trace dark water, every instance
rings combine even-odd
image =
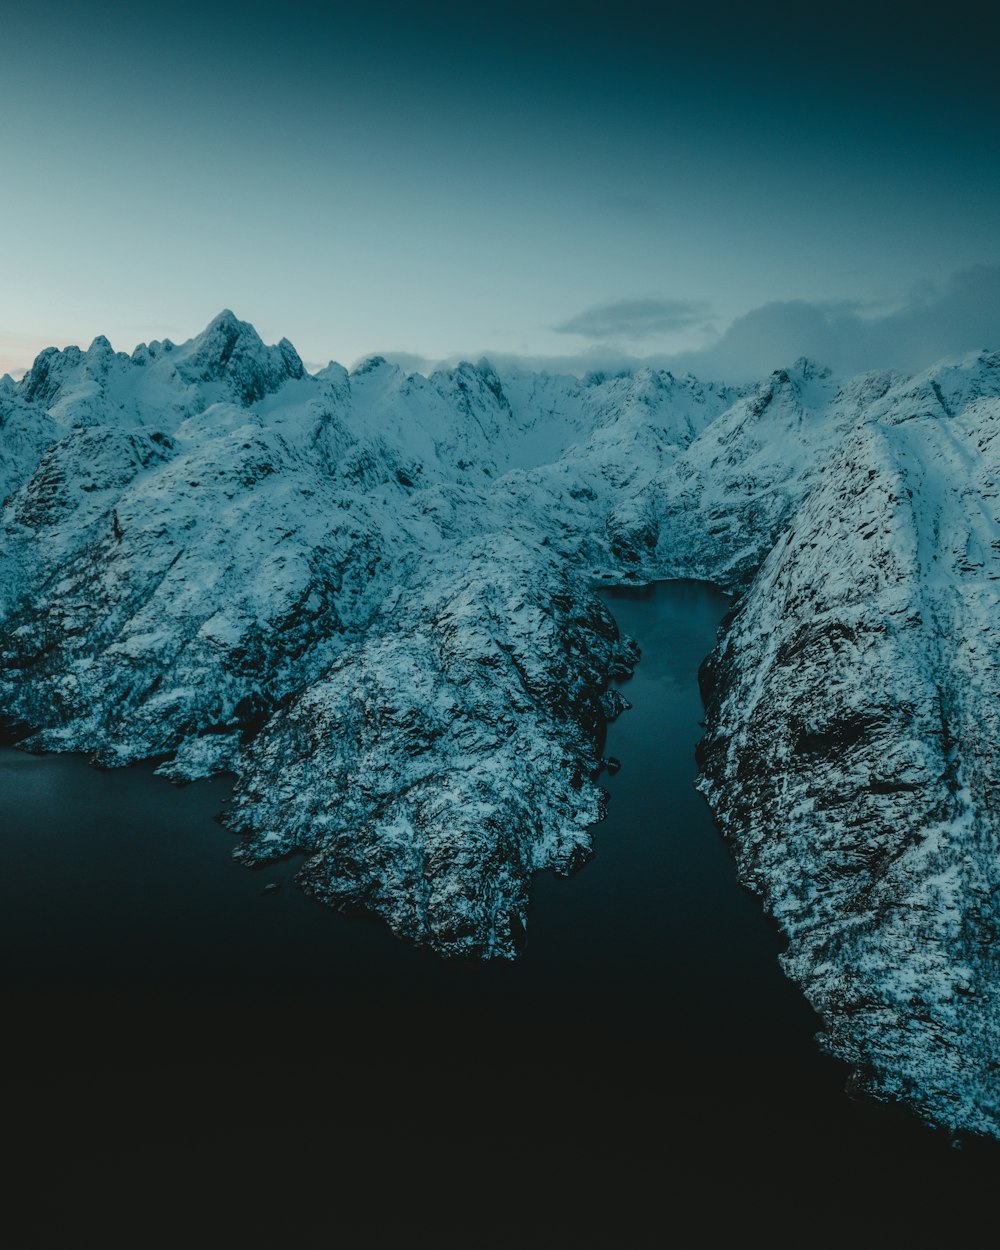
[[[639,640],[645,657],[625,691],[635,707],[610,728],[607,750],[623,760],[593,861],[572,880],[538,879],[525,954],[514,965],[450,966],[397,942],[376,922],[344,918],[308,901],[290,885],[293,863],[253,874],[231,863],[232,837],[213,821],[229,791],[222,780],[175,789],[143,767],[99,774],[82,760],[0,752],[0,924],[5,971],[3,1103],[7,1139],[17,1147],[5,1244],[32,1246],[122,1245],[655,1246],[691,1228],[687,1245],[710,1244],[724,1232],[769,1230],[780,1244],[874,1231],[892,1234],[942,1221],[952,1234],[988,1195],[999,1171],[997,1151],[972,1145],[960,1152],[904,1115],[846,1098],[843,1068],[820,1055],[812,1039],[819,1023],[776,964],[781,941],[743,890],[693,782],[700,713],[695,670],[712,645],[727,600],[702,583],[664,583],[651,589],[609,592],[620,626]]]

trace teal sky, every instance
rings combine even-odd
[[[815,316],[827,328],[847,319],[870,353],[895,363],[893,335],[923,309],[941,312],[924,318],[921,353],[1000,344],[1000,107],[992,60],[996,32],[961,2],[935,14],[847,5],[808,16],[800,6],[714,6],[704,18],[667,4],[652,19],[643,5],[503,6],[484,15],[465,5],[383,5],[372,15],[330,4],[176,4],[156,11],[7,0],[0,74],[0,154],[5,172],[0,203],[0,370],[24,368],[43,345],[87,342],[100,332],[128,351],[140,340],[189,337],[226,305],[271,339],[287,335],[310,364],[399,351],[430,360],[487,354],[567,364],[651,356],[732,368],[732,334],[765,363],[769,317],[780,309],[792,351]],[[748,348],[745,316],[764,334]],[[955,299],[964,335],[956,348]]]

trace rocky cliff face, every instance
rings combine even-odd
[[[611,676],[627,674],[637,657],[601,604],[567,577],[560,563],[507,536],[471,540],[417,570],[409,582],[385,602],[365,633],[321,677],[276,714],[252,743],[244,760],[231,823],[246,835],[240,858],[255,863],[297,850],[309,853],[298,879],[311,894],[325,901],[376,911],[401,935],[427,943],[445,954],[513,955],[524,932],[530,879],[541,868],[567,874],[589,857],[592,825],[603,815],[603,794],[595,784],[604,719],[616,704],[600,697]]]
[[[493,370],[485,361],[421,378],[375,358],[350,373],[335,364],[311,377],[288,342],[267,348],[252,328],[226,312],[188,344],[144,344],[128,357],[106,343],[43,353],[20,383],[0,382],[0,486],[5,493],[0,591],[0,696],[7,735],[33,749],[85,750],[107,765],[153,757],[178,781],[232,768],[239,777],[230,819],[247,863],[303,852],[300,883],[320,900],[381,914],[397,933],[449,955],[512,956],[522,936],[531,877],[541,867],[568,872],[586,857],[603,798],[597,783],[604,721],[622,706],[607,684],[637,659],[591,591],[594,581],[693,575],[740,592],[735,613],[705,673],[709,712],[702,785],[741,868],[790,939],[784,965],[825,1018],[827,1046],[853,1063],[860,1082],[877,1094],[906,1098],[932,1120],[997,1134],[995,904],[999,891],[993,754],[1000,737],[996,638],[998,357],[981,354],[910,379],[877,373],[842,382],[805,360],[739,392],[651,371],[581,380]]]
[[[998,655],[1000,357],[994,355],[891,389],[849,437],[768,557],[704,673],[710,712],[702,785],[735,852],[743,879],[761,893],[790,941],[783,963],[827,1023],[826,1046],[855,1065],[860,1086],[911,1102],[932,1120],[994,1134],[1000,1121],[1000,970],[996,955],[1000,888],[996,786]]]

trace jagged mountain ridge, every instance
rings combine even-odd
[[[997,357],[982,352],[910,379],[880,372],[842,381],[804,360],[750,388],[730,389],[652,371],[579,380],[467,365],[422,378],[374,358],[350,373],[335,364],[310,377],[288,341],[268,349],[248,324],[225,312],[194,340],[115,354],[107,343],[43,354],[19,383],[0,383],[0,467],[5,495],[0,610],[3,709],[10,734],[35,749],[88,750],[106,764],[163,756],[162,772],[180,780],[231,767],[239,777],[231,821],[248,862],[305,850],[301,881],[317,898],[381,913],[397,932],[445,953],[514,954],[534,870],[568,871],[586,857],[603,798],[596,784],[603,720],[620,709],[606,683],[636,659],[591,591],[594,579],[707,578],[739,593],[736,611],[711,666],[704,786],[742,871],[792,939],[785,965],[824,1016],[829,1048],[852,1061],[872,1092],[908,1098],[933,1120],[996,1133],[993,1094],[996,975],[988,956],[997,846],[991,775],[997,686],[990,614],[995,516],[991,450],[998,414]],[[907,923],[916,898],[929,917],[923,929]]]

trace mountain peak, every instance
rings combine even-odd
[[[275,391],[289,379],[302,377],[305,371],[301,360],[292,344],[285,338],[276,346],[266,346],[253,325],[236,317],[230,309],[223,309],[200,334],[183,346],[182,373],[191,381],[226,381],[239,402],[248,405]]]
[[[351,376],[361,377],[375,373],[380,370],[390,368],[389,362],[381,355],[376,354],[367,357],[356,364],[351,371]]]
[[[203,334],[218,330],[231,331],[238,331],[243,328],[254,329],[251,324],[240,320],[230,308],[223,308],[209,323]]]
[[[191,341],[192,343],[221,344],[222,350],[231,352],[237,341],[242,340],[264,345],[253,324],[240,320],[230,309],[223,309],[216,317],[211,320],[204,330]]]
[[[23,398],[30,402],[50,403],[56,396],[67,372],[79,366],[83,355],[78,347],[72,345],[62,350],[52,347],[45,348],[36,357],[31,368],[27,371],[21,381],[21,385]]]

